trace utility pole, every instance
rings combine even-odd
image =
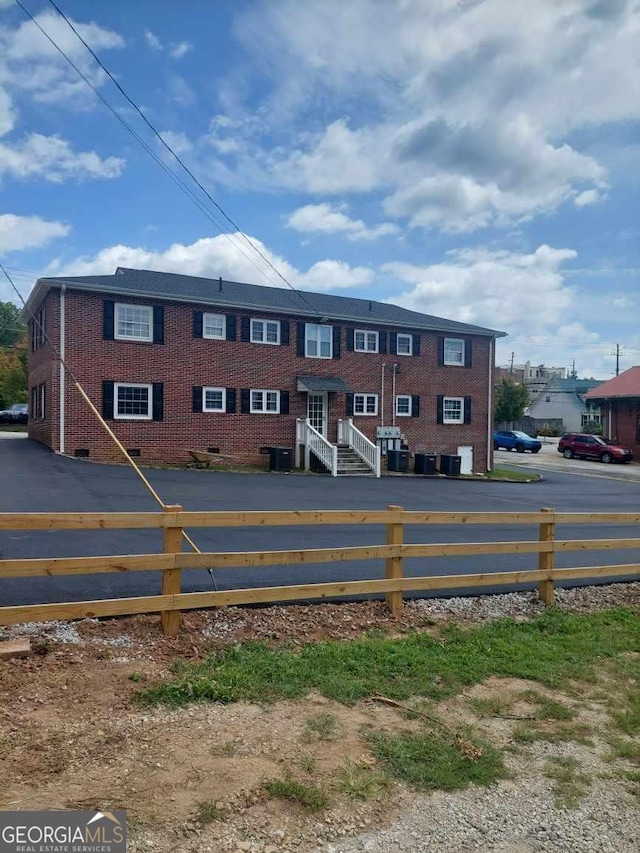
[[[511,355],[510,364],[510,374],[513,374],[514,366],[514,362],[515,352],[512,351]]]
[[[615,353],[612,349],[611,354],[616,356],[616,364],[615,375],[618,376],[619,374],[619,369],[621,350],[620,345],[618,342],[615,347]],[[624,346],[622,349],[624,350]]]

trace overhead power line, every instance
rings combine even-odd
[[[53,0],[49,0],[50,4],[69,27],[121,94],[142,120],[163,147],[196,185],[223,218],[244,241],[249,248],[260,257],[279,279],[297,295],[315,314],[318,310],[309,299],[293,285],[237,223],[213,197],[207,189],[162,135],[86,41],[73,23]],[[20,0],[15,1],[82,78],[92,89],[100,99],[128,130],[128,126],[99,93],[96,88],[28,11]],[[257,269],[269,280],[264,271],[254,263]],[[223,228],[216,222],[217,228],[226,234]],[[235,247],[241,252],[241,247],[235,242]],[[145,151],[151,152],[144,142]],[[138,141],[143,141],[133,132]],[[205,212],[202,207],[198,204],[200,211]],[[156,162],[162,163],[153,155]],[[177,179],[175,173],[170,173]],[[189,191],[190,197],[195,200]],[[246,254],[242,252],[246,259]]]

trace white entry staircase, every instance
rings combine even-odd
[[[354,426],[352,419],[339,420],[337,429],[338,443],[334,445],[312,426],[309,419],[298,419],[296,430],[296,468],[302,464],[301,449],[304,449],[304,468],[309,471],[312,453],[333,476],[371,476],[380,477],[380,448],[372,442]]]

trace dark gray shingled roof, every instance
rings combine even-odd
[[[70,288],[127,296],[138,296],[175,301],[187,301],[204,306],[278,312],[310,318],[399,326],[408,328],[502,337],[505,333],[408,310],[395,305],[372,300],[293,290],[285,287],[272,287],[171,273],[123,268],[119,267],[114,275],[102,275],[71,277],[54,277],[39,280],[28,301],[28,307],[33,308],[45,288],[58,287],[65,283]]]

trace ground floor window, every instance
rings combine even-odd
[[[443,423],[464,423],[464,398],[455,398],[445,397],[443,400]]]
[[[202,389],[203,393],[203,411],[208,412],[224,412],[226,409],[226,388],[205,387]]]
[[[115,383],[114,388],[115,405],[114,410],[114,418],[121,419],[152,420],[152,384],[135,384]]]
[[[359,415],[364,415],[375,416],[378,412],[378,394],[360,394],[356,393],[354,396],[354,414]]]
[[[250,413],[279,413],[280,409],[280,392],[275,390],[263,390],[251,389],[250,394]]]
[[[602,424],[602,417],[600,413],[594,412],[589,412],[581,414],[581,427],[591,423]]]
[[[31,396],[29,414],[30,419],[46,419],[46,383],[42,383],[31,388]]]
[[[396,398],[396,416],[411,416],[412,412],[412,397],[409,395],[398,395]]]

